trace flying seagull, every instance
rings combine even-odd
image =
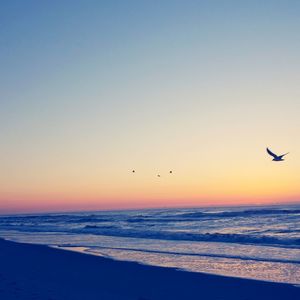
[[[269,148],[266,148],[268,154],[272,156],[273,157],[273,161],[284,161],[283,157],[289,153],[286,153],[282,155],[277,155],[272,152]]]

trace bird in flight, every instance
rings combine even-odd
[[[266,148],[268,154],[272,156],[273,157],[273,161],[284,161],[283,157],[289,153],[281,154],[283,155],[277,155],[272,152],[269,148]]]

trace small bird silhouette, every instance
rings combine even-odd
[[[135,170],[132,170],[132,173],[135,173]]]
[[[289,153],[286,153],[282,155],[277,155],[274,153],[268,148],[266,148],[268,154],[273,157],[273,161],[284,161],[283,157]]]
[[[160,173],[159,175],[158,173],[157,177],[161,177]]]
[[[168,172],[171,174],[174,172],[172,170]]]

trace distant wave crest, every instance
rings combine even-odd
[[[285,215],[294,214],[300,214],[300,209],[250,209],[252,210],[234,211],[226,211],[218,213],[214,213],[196,212],[181,214],[180,216],[184,218],[191,218],[212,217],[220,218],[225,217],[246,217],[260,215],[272,215],[287,214]]]
[[[297,225],[300,218],[300,209],[296,208],[291,209],[275,208],[262,208],[264,209],[224,210],[203,210],[197,209],[191,210],[157,211],[144,211],[140,213],[132,212],[84,213],[57,214],[13,216],[4,216],[0,217],[0,229],[9,230],[14,230],[26,232],[56,232],[68,234],[88,234],[123,237],[169,240],[215,242],[267,245],[276,245],[284,247],[293,247],[300,248],[299,227]],[[232,227],[234,232],[228,233],[218,232],[224,226]],[[277,224],[281,224],[281,226],[271,226],[275,219]],[[242,231],[243,226],[251,229]],[[199,223],[201,221],[205,221],[205,226]],[[287,223],[282,226],[282,220]],[[220,223],[218,219],[226,221]],[[265,226],[261,230],[260,225]],[[206,233],[204,228],[208,228]]]
[[[211,233],[199,234],[195,233],[173,232],[155,231],[119,230],[120,229],[114,230],[105,226],[86,226],[77,233],[89,233],[98,235],[113,236],[124,237],[141,238],[152,239],[173,240],[192,241],[215,242],[235,243],[248,244],[275,245],[281,245],[297,247],[297,249],[300,245],[300,239],[286,238],[287,239],[268,236],[260,236],[241,234],[233,234]]]

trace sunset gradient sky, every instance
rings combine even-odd
[[[93,1],[89,0],[33,1],[12,0],[0,2],[0,139],[0,213],[42,211],[50,211],[210,205],[279,203],[300,201],[300,38],[300,1],[209,1],[129,1]],[[277,153],[291,152],[284,163],[273,163],[264,150],[267,146]],[[172,175],[168,174],[169,169],[175,170]]]

